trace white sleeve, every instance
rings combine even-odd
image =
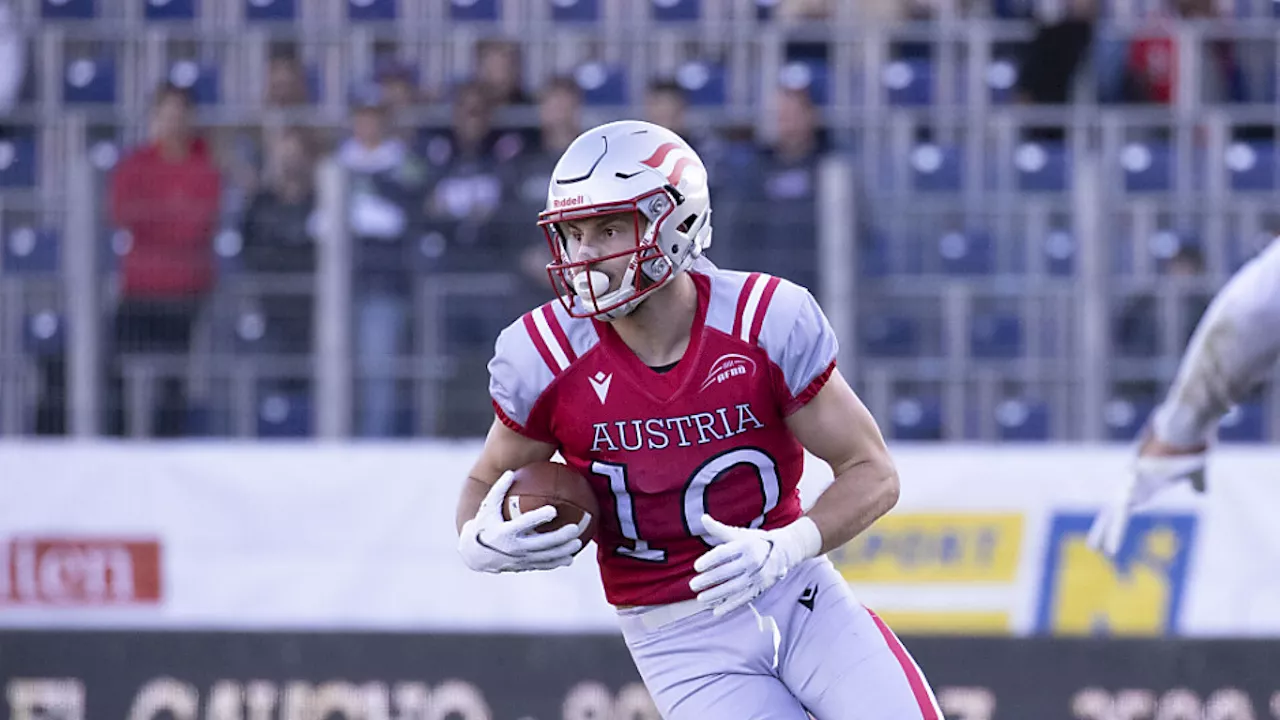
[[[542,392],[554,377],[542,359],[522,321],[518,320],[500,334],[496,342],[495,353],[488,366],[490,376],[489,389],[494,408],[503,423],[520,433],[545,441],[547,433],[543,428],[530,427],[529,422],[532,411]]]
[[[835,334],[819,305],[811,293],[801,286],[782,280],[779,284],[765,317],[758,341],[782,372],[790,397],[785,399],[791,411],[807,402],[821,387],[838,353],[838,342]]]
[[[1169,443],[1188,446],[1203,443],[1211,436],[1223,414],[1247,395],[1275,365],[1280,356],[1280,239],[1276,239],[1269,247],[1243,267],[1216,296],[1198,325],[1180,365],[1177,377],[1165,400],[1153,415],[1152,427],[1156,438]]]

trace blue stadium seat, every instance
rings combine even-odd
[[[1246,403],[1233,408],[1222,420],[1219,425],[1219,439],[1228,442],[1262,442],[1266,436],[1266,423],[1264,407],[1259,403]]]
[[[499,0],[449,0],[450,19],[457,21],[495,21],[499,19],[501,12]]]
[[[110,54],[95,58],[82,57],[71,60],[67,63],[63,77],[63,99],[65,103],[86,104],[111,104],[116,102],[117,92],[117,78],[115,60]]]
[[[931,104],[933,100],[933,85],[934,77],[932,61],[926,58],[911,58],[891,62],[884,68],[882,81],[886,90],[888,104],[896,106],[922,106]]]
[[[1022,352],[1023,334],[1020,318],[1015,315],[1007,313],[976,313],[972,319],[970,337],[970,352],[973,357],[981,359],[1010,359],[1018,357]]]
[[[1277,148],[1274,142],[1235,142],[1228,148],[1225,159],[1230,176],[1230,187],[1236,191],[1271,191],[1280,186],[1277,181]]]
[[[892,438],[900,440],[942,440],[942,427],[941,404],[938,398],[930,396],[908,396],[896,399],[891,410],[891,418]]]
[[[252,22],[275,21],[293,21],[297,19],[297,0],[245,0],[244,12],[246,20]]]
[[[995,58],[987,68],[985,80],[989,91],[989,102],[994,105],[1005,105],[1013,103],[1019,77],[1019,68],[1014,58]]]
[[[1172,148],[1168,142],[1158,140],[1157,142],[1131,143],[1122,149],[1120,160],[1125,181],[1124,186],[1126,191],[1135,193],[1152,192],[1166,192],[1172,189],[1174,160]]]
[[[1073,236],[1069,230],[1058,229],[1049,232],[1044,241],[1044,249],[1046,256],[1046,266],[1049,274],[1057,276],[1069,276],[1074,273],[1076,252],[1076,244]]]
[[[956,275],[977,275],[990,273],[993,268],[993,250],[990,237],[984,233],[976,232],[949,232],[938,239],[937,246],[944,272]]]
[[[186,20],[194,20],[196,16],[196,0],[137,0],[145,3],[144,18],[150,21]]]
[[[676,72],[676,81],[686,91],[688,102],[691,106],[716,106],[725,104],[727,96],[725,69],[722,65],[696,61],[684,63]]]
[[[296,392],[287,393],[279,392],[269,392],[260,397],[257,416],[257,435],[262,438],[298,438],[309,437],[312,433],[312,398],[308,393]]]
[[[1050,425],[1048,408],[1044,402],[1025,398],[1014,398],[1000,402],[995,411],[999,439],[1006,441],[1044,441],[1050,438]]]
[[[51,309],[43,309],[24,316],[23,328],[23,346],[26,353],[35,357],[50,357],[62,354],[65,346],[65,319],[57,312]]]
[[[34,188],[37,183],[37,148],[34,134],[28,130],[0,135],[0,188]]]
[[[18,274],[51,274],[58,272],[60,256],[60,244],[58,235],[50,230],[41,230],[27,226],[14,228],[3,238],[0,250],[0,269],[5,275]]]
[[[189,89],[196,104],[201,105],[212,105],[218,103],[220,95],[218,69],[211,65],[202,65],[193,60],[177,60],[170,67],[169,79],[177,86]]]
[[[440,271],[445,261],[444,257],[448,249],[448,240],[444,234],[437,230],[430,230],[420,237],[410,257],[410,263],[415,271],[421,273],[428,273]]]
[[[96,4],[95,0],[42,0],[40,6],[41,18],[46,19],[94,19],[97,14]]]
[[[961,189],[962,177],[961,155],[956,148],[939,146],[931,143],[924,143],[913,148],[908,159],[910,166],[914,189],[924,192],[957,192]]]
[[[1104,421],[1107,440],[1125,442],[1132,441],[1142,429],[1155,406],[1154,402],[1148,399],[1141,399],[1117,397],[1110,400],[1104,408]]]
[[[552,8],[551,18],[554,22],[596,22],[600,20],[600,0],[551,0]]]
[[[902,357],[915,355],[919,352],[920,342],[918,324],[914,318],[898,315],[878,315],[867,320],[862,326],[862,332],[864,348],[868,355],[875,357]]]
[[[592,61],[579,66],[575,71],[575,79],[583,93],[584,103],[588,105],[624,105],[628,103],[628,95],[625,69],[618,67],[611,67],[599,62]]]
[[[264,351],[266,346],[264,342],[272,329],[268,327],[267,318],[259,311],[243,311],[235,318],[234,325],[235,344],[238,351],[247,354],[254,354]]]
[[[808,90],[812,101],[817,105],[824,105],[829,102],[830,94],[830,73],[826,60],[811,58],[788,60],[780,70],[778,79],[781,86],[793,90]]]
[[[1068,176],[1069,162],[1067,149],[1063,143],[1053,142],[1026,142],[1017,149],[1014,160],[1017,173],[1017,186],[1020,191],[1029,192],[1065,192],[1068,187]]]
[[[347,16],[349,20],[358,21],[394,21],[397,17],[398,9],[396,0],[348,0],[347,7]]]
[[[696,21],[701,17],[701,0],[651,0],[652,17],[655,21],[664,22],[677,22]]]
[[[225,277],[237,274],[243,269],[242,261],[243,237],[237,229],[231,228],[224,228],[215,235],[214,242],[214,253],[216,260],[216,266],[219,276]]]

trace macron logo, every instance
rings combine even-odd
[[[607,375],[601,371],[596,373],[594,377],[589,378],[590,383],[602,405],[606,402],[612,378],[612,374]]]

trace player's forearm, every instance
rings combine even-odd
[[[864,531],[896,505],[899,495],[899,481],[895,467],[887,457],[867,459],[837,473],[832,484],[822,493],[807,514],[817,526],[822,536],[820,555],[843,545]]]
[[[1280,359],[1280,242],[1276,242],[1265,252],[1240,271],[1216,297],[1198,326],[1181,363],[1177,377],[1165,400],[1153,415],[1152,428],[1157,439],[1174,445],[1193,446],[1204,443],[1223,414],[1245,397]]]
[[[458,503],[455,522],[457,529],[460,533],[463,525],[475,516],[490,487],[491,486],[473,477],[468,477],[463,487]]]

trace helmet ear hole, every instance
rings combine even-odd
[[[694,214],[690,214],[676,229],[683,234],[688,232],[689,230],[698,219],[698,215]]]

